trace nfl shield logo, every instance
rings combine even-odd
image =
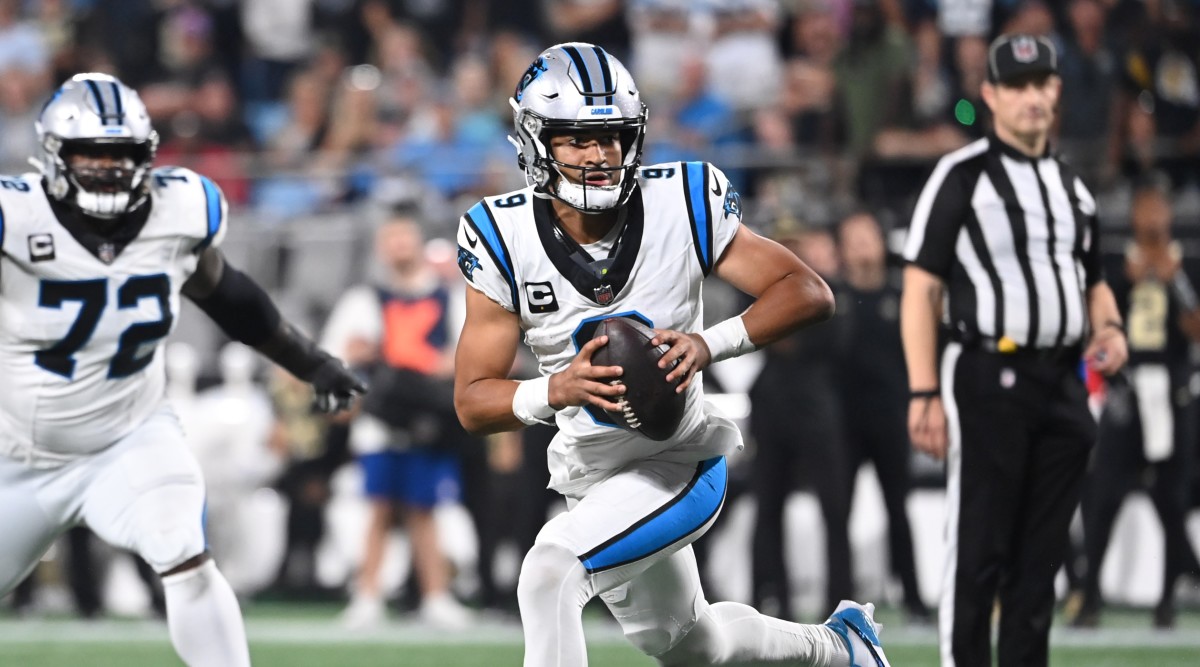
[[[1023,63],[1027,63],[1035,61],[1038,55],[1038,45],[1034,38],[1027,36],[1016,37],[1012,42],[1012,48],[1014,59],[1019,62]]]
[[[98,249],[98,256],[100,260],[106,264],[111,264],[115,257],[115,246],[111,243],[102,243]]]
[[[613,300],[614,296],[611,285],[603,285],[594,289],[595,300],[600,305],[609,305]]]

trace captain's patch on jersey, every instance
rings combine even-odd
[[[31,262],[37,262],[54,260],[56,256],[53,235],[46,233],[32,234],[28,236],[28,244],[30,259]]]
[[[546,313],[558,311],[559,307],[554,291],[550,282],[526,282],[524,286],[530,313]]]
[[[481,266],[478,257],[466,249],[460,246],[458,250],[458,267],[465,278],[471,282],[473,279],[473,272]]]

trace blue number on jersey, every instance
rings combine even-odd
[[[76,363],[74,356],[91,338],[107,304],[107,279],[76,281],[43,280],[40,284],[39,306],[59,309],[65,301],[78,301],[81,305],[76,319],[63,338],[50,347],[36,352],[34,356],[35,363],[46,370],[68,379],[72,379]],[[161,316],[159,320],[131,324],[120,336],[118,348],[109,365],[108,377],[113,379],[127,377],[145,368],[153,360],[155,344],[169,333],[173,320],[170,304],[170,280],[164,273],[145,276],[131,276],[118,290],[118,309],[134,308],[142,298],[156,298],[160,306]]]
[[[14,190],[20,192],[29,192],[30,188],[29,184],[20,180],[5,178],[0,178],[0,187],[7,190]]]
[[[179,175],[167,173],[156,173],[154,177],[156,185],[160,187],[166,187],[171,181],[184,182],[188,182],[188,179],[186,175]]]
[[[165,274],[131,277],[118,289],[118,309],[136,308],[142,298],[157,298],[162,316],[156,321],[131,324],[120,336],[118,349],[110,363],[108,378],[121,378],[129,376],[143,369],[152,361],[154,345],[169,334],[173,321],[170,305],[170,280]]]
[[[675,168],[645,168],[641,170],[641,172],[644,178],[650,179],[661,178],[672,178],[675,174]]]
[[[492,205],[497,208],[508,208],[520,206],[526,203],[526,199],[525,195],[521,193],[518,193],[503,199],[498,198],[492,201]]]
[[[75,321],[62,339],[50,347],[35,353],[34,358],[36,365],[68,379],[72,378],[75,366],[73,355],[89,341],[99,321],[107,300],[107,279],[68,281],[43,280],[40,284],[39,307],[60,309],[65,301],[78,301],[81,305]]]

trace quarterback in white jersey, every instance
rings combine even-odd
[[[527,667],[573,667],[587,664],[581,617],[586,602],[599,594],[636,647],[667,665],[886,665],[870,607],[844,602],[825,625],[800,625],[764,616],[746,605],[705,601],[691,544],[711,526],[723,505],[727,481],[724,455],[741,448],[741,437],[733,423],[708,409],[696,374],[713,362],[750,351],[833,314],[830,288],[791,252],[741,225],[741,200],[722,172],[705,163],[672,163],[640,167],[646,110],[625,67],[601,47],[571,42],[545,50],[527,70],[512,100],[519,161],[530,186],[479,202],[462,217],[458,234],[460,268],[468,282],[466,319],[457,350],[455,403],[464,426],[475,434],[503,431],[553,419],[559,429],[550,449],[551,486],[565,496],[570,510],[549,521],[524,559],[518,585]],[[668,346],[659,366],[679,363],[666,377],[687,393],[684,417],[674,436],[659,442],[617,427],[603,411],[619,411],[621,368],[592,365],[592,355],[608,338],[591,336],[601,319],[628,316],[656,330],[652,344]],[[758,298],[743,314],[702,331],[701,284],[711,274]],[[539,361],[541,377],[521,383],[507,379],[522,337]]]
[[[79,74],[62,85],[44,107],[36,125],[42,148],[37,161],[41,173],[0,178],[0,378],[0,553],[0,595],[6,594],[31,570],[53,540],[70,526],[83,523],[111,544],[135,551],[162,575],[171,639],[181,659],[190,666],[237,667],[250,664],[242,621],[234,594],[207,554],[204,532],[205,484],[166,396],[162,341],[174,328],[182,294],[194,301],[232,337],[250,345],[313,386],[323,409],[343,409],[364,387],[340,363],[285,323],[263,290],[225,261],[218,248],[227,230],[227,206],[218,186],[203,176],[183,168],[151,168],[158,139],[138,94],[107,74]]]

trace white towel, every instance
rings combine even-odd
[[[1132,369],[1132,378],[1142,426],[1144,456],[1150,462],[1159,462],[1169,458],[1173,450],[1173,418],[1170,376],[1166,366],[1155,364],[1143,364]]]

